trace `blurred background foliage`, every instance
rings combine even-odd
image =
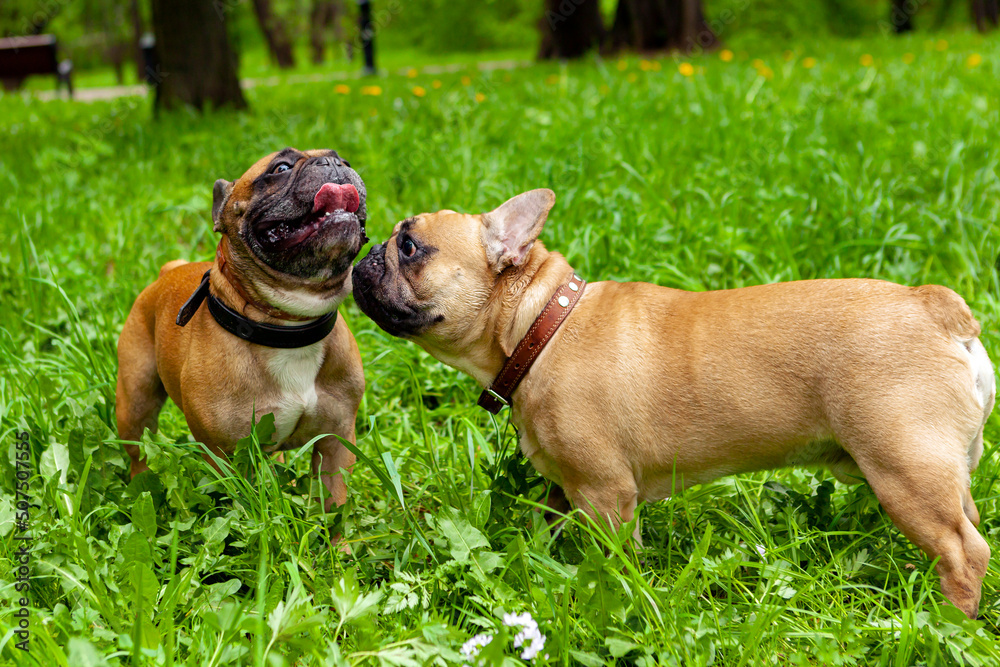
[[[379,45],[385,49],[419,50],[429,55],[501,49],[533,51],[538,42],[538,24],[544,20],[542,0],[372,0]],[[117,65],[129,59],[136,12],[142,25],[148,29],[150,17],[147,3],[136,0],[4,0],[0,5],[0,35],[10,36],[44,32],[54,33],[77,69]],[[760,40],[762,36],[775,41],[801,40],[823,35],[854,37],[891,32],[889,0],[825,0],[791,3],[781,0],[708,0],[704,3],[707,20],[725,44]],[[240,53],[264,52],[267,47],[251,0],[218,0],[218,7],[228,14],[232,40]],[[916,7],[916,29],[930,31],[970,25],[968,3],[951,0],[911,0]],[[273,0],[270,7],[284,22],[298,49],[304,50],[308,47],[310,15],[315,0]],[[345,41],[357,41],[357,4],[350,0],[341,3],[340,23]],[[612,22],[617,0],[600,0],[606,24]],[[334,48],[338,58],[345,58],[346,48]]]

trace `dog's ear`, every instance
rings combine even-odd
[[[493,211],[482,215],[483,229],[483,239],[491,266],[498,272],[511,265],[519,265],[524,262],[534,242],[539,235],[549,212],[555,203],[555,193],[548,189],[536,189],[518,195],[510,199]]]
[[[221,231],[220,220],[221,213],[233,189],[233,183],[219,178],[214,184],[213,193],[212,217],[214,225],[214,231]]]

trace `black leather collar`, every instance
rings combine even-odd
[[[234,310],[212,295],[209,288],[210,269],[204,275],[197,289],[182,306],[177,315],[176,324],[182,327],[188,323],[203,302],[207,299],[210,313],[218,324],[232,334],[251,343],[268,347],[287,349],[304,347],[323,340],[334,328],[337,317],[337,310],[307,324],[292,326],[279,326],[253,321]]]

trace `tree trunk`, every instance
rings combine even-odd
[[[291,41],[284,22],[273,10],[270,0],[253,0],[253,6],[270,53],[273,60],[280,69],[289,69],[294,67],[294,55]]]
[[[600,10],[600,0],[545,0],[545,8],[544,15],[539,25],[542,35],[538,59],[566,59],[579,58],[592,48],[600,47],[604,37],[604,28]]]
[[[920,4],[917,0],[891,0],[890,22],[895,34],[903,34],[914,30],[913,17]]]
[[[315,65],[323,62],[325,49],[331,29],[336,42],[343,43],[344,39],[342,21],[343,9],[342,0],[314,0],[312,6],[310,14],[310,42],[312,61]]]
[[[364,64],[363,69],[363,73],[368,76],[375,75],[377,71],[375,64],[375,43],[374,39],[375,35],[376,27],[372,20],[372,11],[371,0],[358,0],[359,14],[359,36],[363,53]]]
[[[1000,3],[996,0],[971,0],[971,12],[973,21],[977,29],[981,32],[985,32],[997,28],[1000,21]]]
[[[611,33],[611,49],[629,48],[641,51],[675,50],[687,53],[712,48],[717,44],[716,36],[704,19],[701,0],[619,0]]]
[[[142,83],[146,74],[145,69],[145,61],[142,51],[141,42],[144,32],[144,28],[139,0],[130,0],[130,13],[132,25],[133,40],[132,45],[132,53],[137,75],[137,82]]]
[[[246,103],[241,91],[237,75],[236,56],[230,44],[224,12],[218,9],[223,7],[214,0],[152,0],[152,19],[156,42],[156,48],[161,70],[152,74],[156,83],[155,109],[171,109],[188,104],[200,110],[207,106],[245,108]]]

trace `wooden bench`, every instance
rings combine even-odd
[[[6,90],[17,90],[28,76],[40,74],[57,76],[57,89],[64,83],[71,98],[73,94],[72,81],[72,63],[68,60],[59,61],[57,55],[57,39],[52,35],[38,35],[0,39],[0,80]]]

